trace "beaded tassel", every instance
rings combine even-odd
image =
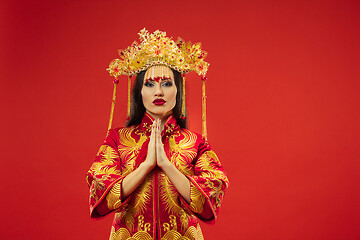
[[[206,115],[206,98],[205,85],[207,78],[204,76],[200,77],[202,78],[202,134],[205,139],[206,141],[207,139],[207,132]]]
[[[182,106],[181,113],[181,117],[185,119],[186,117],[186,113],[185,108],[186,110],[186,106],[185,97],[186,99],[185,90],[185,75],[183,75],[183,84],[182,89],[183,87],[182,98]]]
[[[112,102],[110,116],[108,128],[108,130],[110,130],[112,126],[112,123],[114,111],[116,99],[116,88],[119,81],[119,80],[116,79],[112,82],[114,82],[114,86],[113,93]]]
[[[127,110],[127,118],[129,121],[130,117],[130,106],[131,102],[130,104],[131,94],[131,76],[129,76],[128,79],[128,95]]]

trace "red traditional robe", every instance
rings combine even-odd
[[[229,183],[223,168],[215,154],[206,140],[202,136],[187,129],[180,128],[172,114],[166,121],[162,135],[162,139],[167,157],[191,182],[190,204],[182,197],[162,170],[156,167],[148,174],[144,180],[125,201],[121,201],[121,188],[122,180],[130,173],[135,170],[146,157],[153,119],[149,114],[145,113],[141,124],[128,127],[110,130],[94,161],[87,175],[87,179],[90,189],[90,207],[91,217],[101,217],[115,210],[115,215],[109,240],[122,239],[204,239],[197,219],[211,223],[215,221],[224,193]]]

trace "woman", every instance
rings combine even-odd
[[[110,239],[204,239],[197,219],[209,222],[214,222],[225,190],[228,185],[228,180],[217,157],[204,137],[186,129],[186,119],[181,116],[184,110],[183,105],[183,80],[180,72],[170,68],[166,62],[157,61],[138,73],[135,82],[132,94],[132,106],[131,117],[127,123],[127,127],[110,129],[107,136],[96,157],[87,175],[87,180],[90,187],[90,203],[91,217],[101,217],[115,210],[115,216],[112,227]],[[155,33],[149,36],[162,43]]]

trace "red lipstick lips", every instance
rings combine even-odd
[[[153,102],[153,104],[157,105],[161,105],[165,104],[166,101],[162,99],[155,99]]]

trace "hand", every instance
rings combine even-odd
[[[157,120],[154,120],[152,127],[150,138],[148,146],[148,149],[146,158],[144,162],[150,169],[153,169],[156,165],[157,164],[156,159],[156,124],[155,124]]]
[[[155,133],[156,151],[156,162],[159,167],[163,169],[165,167],[169,166],[171,163],[166,155],[162,141],[161,133],[160,128],[161,120],[159,119],[157,120],[155,120]]]

